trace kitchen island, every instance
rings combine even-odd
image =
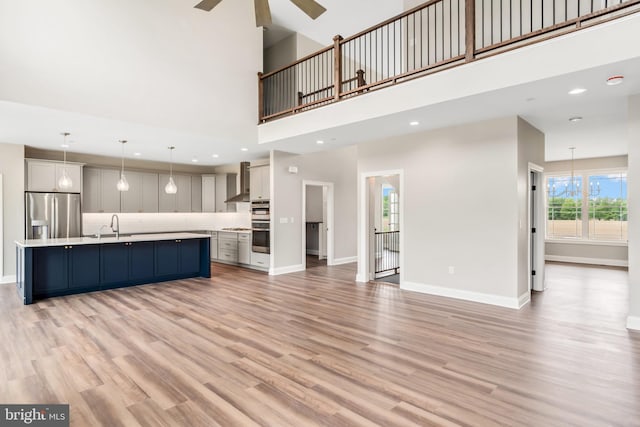
[[[211,278],[210,255],[210,238],[209,234],[183,233],[166,233],[164,234],[143,234],[127,236],[98,238],[92,237],[84,237],[64,239],[44,239],[16,241],[17,261],[17,276],[16,287],[25,304],[44,298],[174,280],[196,277]]]

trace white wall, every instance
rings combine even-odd
[[[585,263],[595,263],[605,265],[624,266],[628,265],[628,251],[625,243],[608,245],[597,243],[599,244],[568,243],[552,241],[545,242],[545,254],[549,260],[563,261]],[[628,156],[615,156],[613,157],[604,157],[584,159],[579,159],[574,161],[574,171],[579,172],[592,170],[611,169],[626,169],[628,166]],[[569,173],[571,170],[571,161],[555,161],[545,163],[545,173]]]
[[[256,72],[262,68],[262,28],[255,28],[253,1],[224,1],[208,14],[193,8],[194,2],[171,0],[155,2],[131,2],[123,0],[79,2],[73,0],[58,0],[34,3],[21,1],[0,1],[0,66],[3,76],[0,80],[0,99],[171,129],[179,129],[216,136],[215,140],[255,140],[255,127],[257,111],[257,95]]]
[[[294,62],[298,59],[297,54],[297,34],[292,34],[292,35],[282,40],[270,47],[264,50],[264,72],[267,73],[288,65]]]
[[[402,288],[513,307],[518,307],[518,225],[519,213],[517,179],[518,160],[517,156],[518,120],[515,116],[500,119],[420,133],[358,145],[358,174],[388,170],[402,170],[404,175],[401,199],[403,214],[401,251],[404,255]],[[454,274],[449,273],[449,266],[454,267]]]
[[[629,314],[627,327],[640,330],[640,95],[633,95],[629,100],[628,167],[628,208],[630,221],[628,226],[629,242]]]
[[[523,295],[529,294],[529,247],[530,243],[529,238],[530,232],[528,227],[529,207],[529,162],[533,163],[539,166],[543,166],[545,157],[545,137],[543,133],[521,118],[518,118],[517,127],[518,125],[518,174],[517,179],[518,201],[518,209],[519,213],[518,226],[518,295],[524,299]],[[543,271],[536,274],[544,274]]]
[[[3,259],[4,281],[15,281],[15,246],[14,241],[24,239],[24,179],[25,175],[24,166],[24,146],[0,143],[0,172],[3,176],[3,199],[1,208],[3,212]],[[0,283],[3,279],[0,276]]]
[[[338,263],[353,260],[356,254],[356,186],[357,148],[353,146],[345,148],[302,155],[274,151],[272,157],[272,192],[273,198],[271,202],[273,228],[272,233],[273,244],[272,261],[276,272],[286,269],[301,268],[303,262],[301,249],[303,240],[301,223],[302,211],[302,180],[329,182],[334,183],[334,200],[335,212],[333,232],[335,245],[334,257]],[[288,173],[288,166],[298,166],[298,174]],[[281,219],[286,219],[288,223],[281,223]]]

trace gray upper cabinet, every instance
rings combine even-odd
[[[80,193],[82,190],[82,165],[75,163],[67,163],[65,166],[62,162],[42,160],[27,159],[27,181],[26,185],[27,191],[61,192],[73,192]],[[62,190],[58,188],[58,181],[65,170],[72,182],[71,188]]]
[[[251,166],[250,171],[250,194],[251,200],[270,200],[270,165],[265,165]]]
[[[154,173],[132,172],[125,172],[129,185],[129,190],[121,193],[121,200],[122,212],[133,213],[139,213],[158,212],[158,175]]]
[[[215,212],[226,212],[230,211],[235,212],[235,204],[233,203],[229,204],[225,203],[227,199],[236,195],[237,194],[236,183],[237,174],[215,174]]]
[[[202,176],[191,176],[191,212],[202,212]]]
[[[185,175],[174,175],[175,182],[178,187],[176,212],[192,212],[192,203],[191,176]]]
[[[106,213],[121,213],[120,194],[116,187],[120,174],[119,170],[91,168],[85,168],[83,175],[84,179],[83,192],[83,212]]]
[[[216,180],[215,176],[211,175],[202,175],[202,194],[201,198],[202,202],[202,212],[216,212]]]
[[[169,180],[169,174],[159,174],[159,195],[158,200],[159,208],[159,212],[191,212],[192,208],[191,200],[192,196],[191,183],[191,175],[173,175],[174,181],[177,187],[177,194],[167,194],[164,189]]]

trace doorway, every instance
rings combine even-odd
[[[401,192],[403,175],[401,171],[395,170],[361,175],[359,244],[358,271],[357,281],[366,282],[371,280],[401,285],[403,276],[402,264],[403,264],[402,240],[403,197]]]
[[[333,183],[310,181],[303,181],[302,232],[302,262],[304,269],[322,266],[332,265],[334,260],[333,249],[334,234],[333,229],[333,188]]]
[[[529,165],[528,200],[529,209],[528,210],[528,238],[529,242],[528,249],[529,253],[528,260],[528,282],[530,291],[544,291],[545,287],[545,259],[544,224],[545,220],[544,197],[543,168],[531,163]]]

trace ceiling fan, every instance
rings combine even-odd
[[[256,26],[259,27],[269,26],[272,22],[268,0],[254,0],[256,20]],[[289,0],[293,3],[306,14],[314,20],[324,13],[327,10],[321,5],[313,0]],[[193,7],[206,11],[210,11],[223,0],[203,0]]]

